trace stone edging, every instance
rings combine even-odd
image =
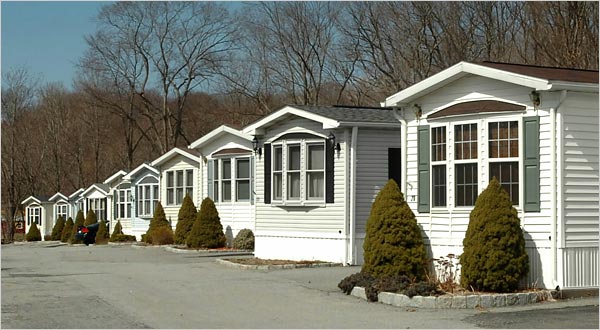
[[[274,270],[285,269],[308,268],[313,268],[328,267],[341,266],[341,263],[330,263],[308,264],[296,264],[274,265],[248,265],[236,263],[229,261],[225,259],[216,259],[217,263],[228,267],[240,269],[245,270]]]
[[[378,301],[381,303],[401,307],[427,308],[430,309],[460,309],[487,308],[528,305],[543,301],[550,301],[554,300],[550,290],[542,290],[537,292],[504,294],[459,295],[429,296],[415,296],[411,298],[405,295],[401,294],[382,292],[378,294]],[[367,300],[364,287],[354,287],[350,295]]]

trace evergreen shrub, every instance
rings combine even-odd
[[[71,236],[72,229],[74,225],[73,219],[70,217],[69,217],[65,224],[61,234],[61,242],[66,243],[68,243]]]
[[[83,226],[88,226],[92,224],[98,223],[97,217],[94,211],[90,209],[87,213],[85,219]]]
[[[115,226],[112,234],[109,241],[111,242],[115,241],[116,237],[123,234],[122,229],[122,225],[120,224],[120,220],[118,220],[116,225]]]
[[[205,198],[202,202],[200,210],[197,215],[196,219],[186,240],[186,245],[191,248],[220,248],[226,246],[226,237],[216,208],[213,201],[209,198]]]
[[[494,176],[488,186],[477,198],[473,209],[470,214],[470,219],[465,237],[463,241],[464,250],[460,258],[460,262],[462,266],[461,275],[461,285],[465,288],[472,288],[479,291],[498,292],[513,292],[518,289],[519,281],[529,272],[529,259],[525,249],[525,242],[522,230],[520,226],[520,220],[508,194]]]
[[[176,227],[174,241],[175,244],[185,244],[186,239],[193,225],[196,218],[197,211],[195,206],[190,196],[187,193],[183,200],[182,205],[179,211],[178,216],[178,221]]]
[[[32,223],[27,234],[26,235],[26,240],[30,242],[33,241],[41,241],[42,239],[40,231],[35,222],[32,222]]]
[[[156,207],[154,213],[153,217],[150,222],[149,227],[145,235],[143,237],[145,243],[156,245],[169,244],[173,244],[173,234],[171,226],[165,215],[164,210],[160,202],[158,202]],[[161,228],[166,228],[169,230],[158,230]],[[157,241],[153,240],[158,237]],[[168,232],[170,232],[170,240]],[[164,242],[170,242],[171,243],[161,243]],[[157,232],[156,235],[153,233]]]
[[[235,249],[246,250],[254,250],[255,242],[255,237],[253,233],[250,229],[241,229],[236,236],[233,241],[233,248]]]
[[[95,244],[107,244],[109,240],[109,238],[108,229],[105,221],[104,220],[100,220],[98,231],[97,230]]]
[[[65,225],[65,220],[61,215],[57,220],[52,230],[51,236],[51,240],[56,241],[62,240],[61,239],[61,237],[63,229]]]
[[[366,225],[366,237],[363,245],[364,251],[364,261],[362,272],[370,273],[376,278],[384,276],[405,275],[417,281],[425,278],[428,260],[421,232],[414,214],[406,202],[395,181],[390,179],[377,196],[372,206],[370,215]]]
[[[81,244],[84,242],[76,237],[77,231],[79,227],[84,225],[85,217],[84,219],[83,211],[79,210],[77,214],[75,222],[71,231],[71,235],[69,241],[72,244]]]

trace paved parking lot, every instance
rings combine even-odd
[[[218,265],[213,254],[176,254],[160,248],[133,248],[129,246],[57,246],[27,243],[2,246],[2,328],[475,328],[479,327],[544,328],[598,328],[598,302],[596,298],[541,304],[525,307],[481,311],[475,310],[417,310],[372,303],[343,294],[336,285],[343,277],[358,271],[359,267],[342,267],[263,271],[245,271]],[[566,318],[561,321],[561,312]]]

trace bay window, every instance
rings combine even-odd
[[[158,184],[146,184],[138,185],[137,190],[137,215],[141,217],[152,217],[156,206],[158,202],[159,198],[159,189]]]
[[[117,218],[131,218],[131,193],[130,189],[118,189],[117,192],[116,211]]]
[[[88,211],[91,210],[94,212],[98,221],[103,220],[107,220],[106,207],[106,198],[92,198],[88,199]]]
[[[66,204],[57,204],[59,205],[55,205],[55,221],[56,221],[61,217],[65,220],[69,219],[68,218],[68,213],[69,215],[68,208],[69,206]]]
[[[41,207],[37,206],[33,206],[35,207],[28,207],[27,210],[27,226],[29,226],[33,223],[36,223],[36,225],[40,225],[41,223]]]

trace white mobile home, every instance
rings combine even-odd
[[[93,210],[95,214],[98,221],[103,220],[109,220],[108,216],[111,211],[111,205],[108,201],[109,191],[109,187],[107,184],[99,183],[95,183],[86,189],[81,193],[84,203],[83,215],[86,216],[89,210]]]
[[[397,108],[403,120],[402,137],[407,170],[402,172],[401,187],[423,230],[424,236],[435,257],[462,253],[462,243],[469,221],[469,214],[479,193],[486,188],[491,178],[495,176],[509,193],[518,212],[525,235],[527,250],[530,257],[530,275],[522,285],[569,288],[598,287],[599,275],[598,253],[599,227],[599,136],[598,71],[574,70],[488,62],[476,63],[461,62],[387,98],[382,105]]]
[[[84,210],[84,199],[82,195],[85,189],[81,188],[69,195],[69,200],[71,213],[70,213],[69,217],[71,217],[73,221],[75,221],[77,214],[79,210]]]
[[[215,203],[227,238],[227,242],[230,247],[232,240],[239,231],[246,228],[254,231],[254,216],[255,212],[254,203],[254,155],[252,147],[252,136],[243,133],[233,128],[223,125],[214,130],[192,143],[188,148],[198,150],[202,159],[201,166],[202,170],[201,177],[201,196],[200,201],[205,197],[210,197]],[[198,210],[200,205],[196,204]]]
[[[71,211],[71,205],[68,197],[58,191],[56,194],[49,198],[49,202],[53,202],[53,219],[52,228],[60,216],[66,221],[70,217]]]
[[[257,150],[255,180],[256,192],[255,257],[266,258],[320,260],[353,264],[361,263],[366,221],[369,215],[371,204],[378,192],[390,178],[399,179],[401,167],[400,150],[401,138],[400,123],[392,109],[382,108],[322,107],[308,106],[287,106],[244,128],[244,133],[254,136],[259,144]]]
[[[154,210],[159,200],[159,171],[147,163],[143,163],[124,176],[120,187],[124,189],[129,189],[130,207],[128,213],[123,217],[116,218],[121,221],[124,234],[135,235],[137,240],[141,240],[141,235],[146,233],[154,213]],[[122,193],[123,198],[127,199],[127,193]],[[124,204],[119,201],[120,205]]]
[[[200,192],[199,183],[201,159],[195,150],[177,148],[173,148],[152,162],[151,166],[157,169],[160,174],[159,178],[160,200],[162,206],[165,212],[166,217],[170,222],[173,229],[175,231],[178,217],[178,213],[185,195],[189,194],[196,206],[200,201]]]
[[[44,236],[51,234],[52,229],[54,222],[54,202],[49,201],[48,197],[42,196],[30,196],[21,203],[25,206],[25,233],[28,233],[31,225],[34,221],[40,231],[42,240],[44,240]]]

